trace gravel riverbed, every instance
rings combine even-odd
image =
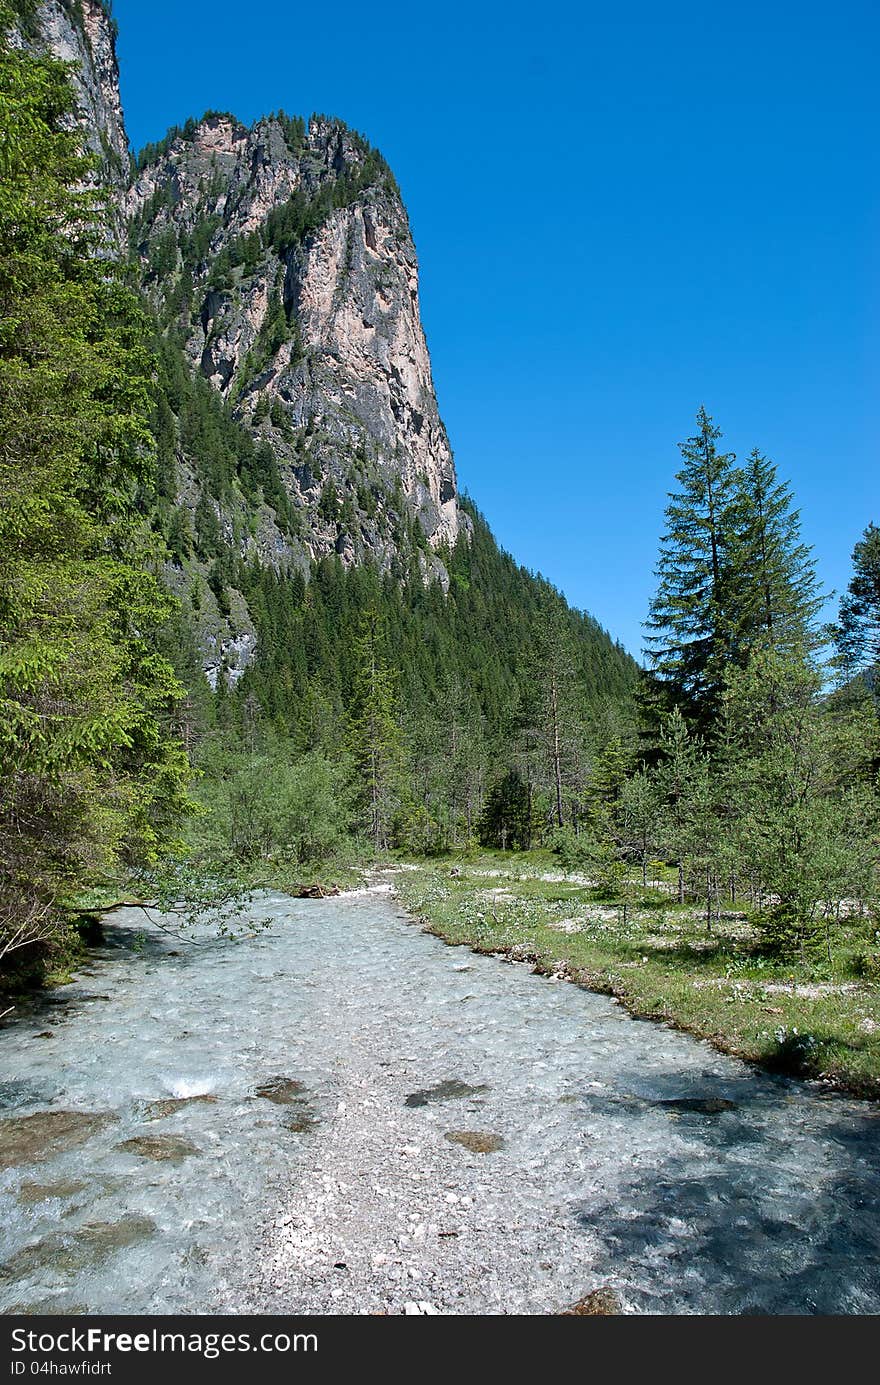
[[[239,943],[185,942],[152,933],[132,911],[119,911],[93,967],[40,1012],[17,1019],[0,1035],[0,1307],[6,1311],[557,1314],[593,1291],[610,1288],[621,1311],[641,1313],[875,1313],[880,1311],[880,1218],[874,1193],[880,1166],[876,1108],[753,1071],[685,1034],[631,1018],[611,999],[430,937],[382,890],[310,902],[267,896],[253,907],[272,927]]]

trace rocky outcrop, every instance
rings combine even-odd
[[[417,261],[408,220],[390,170],[365,141],[338,122],[314,117],[307,128],[280,115],[246,129],[228,115],[214,115],[172,134],[139,169],[125,203],[146,288],[164,321],[174,318],[193,369],[203,373],[257,437],[270,443],[292,500],[307,513],[307,547],[312,558],[336,551],[347,564],[371,555],[387,568],[401,548],[403,527],[415,520],[425,573],[443,573],[431,551],[454,543],[467,519],[459,510],[453,458],[436,403],[430,363],[419,313]]]
[[[383,570],[403,575],[416,561],[425,580],[449,584],[443,552],[471,529],[470,517],[460,508],[452,452],[439,414],[419,308],[417,259],[406,212],[391,171],[377,151],[340,121],[314,116],[309,124],[281,113],[246,127],[229,114],[212,113],[172,131],[132,164],[120,100],[114,24],[104,0],[41,0],[19,37],[72,64],[79,122],[98,163],[95,179],[111,192],[113,246],[136,260],[161,330],[181,345],[192,375],[203,376],[268,459],[274,487],[233,480],[220,491],[205,482],[212,458],[201,456],[178,418],[175,495],[163,519],[199,536],[199,512],[212,511],[211,523],[235,560],[307,573],[315,560],[334,554],[347,566],[371,559]],[[195,538],[187,556],[168,565],[168,584],[179,598],[211,684],[240,677],[256,653],[256,630],[246,603]],[[267,464],[255,467],[265,481]]]
[[[119,73],[116,52],[116,27],[107,7],[99,0],[45,0],[35,10],[32,34],[24,36],[72,66],[72,79],[77,101],[76,119],[84,131],[87,146],[98,162],[95,182],[111,190],[110,209],[113,236],[117,250],[124,245],[125,231],[122,199],[130,177],[130,155],[119,89]]]

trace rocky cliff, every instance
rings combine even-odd
[[[99,0],[19,0],[12,0],[19,21],[18,40],[50,51],[58,58],[70,64],[77,108],[75,118],[83,130],[88,149],[97,159],[96,182],[109,190],[112,232],[116,250],[125,245],[124,194],[129,182],[131,160],[120,95],[118,63],[116,53],[116,28],[108,5]]]
[[[257,439],[271,444],[289,496],[305,519],[306,548],[312,558],[335,550],[347,564],[369,556],[388,567],[397,546],[401,503],[423,534],[426,570],[442,571],[430,551],[454,543],[462,526],[452,454],[438,410],[419,309],[417,262],[408,220],[392,174],[377,152],[339,122],[315,116],[308,124],[279,114],[246,129],[229,115],[210,115],[144,152],[125,205],[144,285],[164,325],[180,334],[191,368],[203,374]]]
[[[340,714],[349,675],[337,656],[351,646],[364,602],[393,607],[400,644],[413,637],[407,664],[419,670],[422,701],[445,695],[436,679],[461,655],[460,683],[473,688],[495,724],[516,699],[519,657],[532,649],[534,623],[551,602],[571,626],[588,683],[599,696],[628,688],[634,665],[588,617],[569,611],[561,597],[498,550],[486,525],[460,503],[450,446],[438,410],[419,308],[417,259],[406,212],[391,170],[376,149],[338,120],[314,115],[309,122],[280,112],[245,128],[233,115],[213,112],[173,130],[134,160],[129,153],[119,93],[114,24],[107,0],[9,0],[18,13],[18,42],[38,46],[71,63],[81,124],[114,208],[113,239],[138,278],[156,326],[155,479],[139,498],[143,513],[165,541],[167,583],[180,600],[180,619],[169,623],[168,637],[191,688],[198,689],[200,667],[215,688],[234,683],[250,668],[251,691],[265,669],[264,702],[276,716]],[[433,653],[420,631],[433,630]]]
[[[174,492],[158,506],[161,526],[179,537],[167,579],[183,603],[212,683],[224,667],[235,680],[257,648],[254,628],[227,557],[307,574],[313,561],[335,553],[346,566],[370,560],[384,571],[401,572],[417,562],[425,580],[449,581],[442,554],[471,529],[470,518],[459,506],[453,457],[438,409],[419,309],[417,259],[405,208],[390,169],[375,149],[337,120],[315,116],[308,122],[279,113],[246,128],[231,115],[212,113],[172,131],[133,162],[129,152],[119,92],[114,21],[102,0],[18,0],[28,38],[73,64],[80,120],[115,208],[114,237],[136,265],[161,334],[184,358],[194,379],[208,381],[223,412],[212,428],[189,426],[172,391]],[[242,450],[227,428],[230,420],[244,431],[257,456],[249,480],[242,479],[240,461],[215,485],[216,457],[205,456],[206,436],[227,430],[221,451]]]

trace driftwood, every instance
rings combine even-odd
[[[298,898],[319,899],[339,895],[340,891],[339,887],[335,885],[325,887],[318,884],[313,885],[302,885],[291,892],[294,897]]]

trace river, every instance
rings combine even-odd
[[[350,1312],[553,1313],[602,1285],[612,1287],[624,1311],[640,1313],[875,1313],[880,1311],[880,1129],[876,1107],[753,1070],[668,1027],[632,1019],[611,999],[532,974],[528,967],[446,946],[406,918],[388,894],[368,892],[316,902],[264,896],[251,907],[269,929],[238,941],[168,936],[127,908],[108,918],[105,941],[75,979],[0,1028],[0,1307],[6,1313]]]

